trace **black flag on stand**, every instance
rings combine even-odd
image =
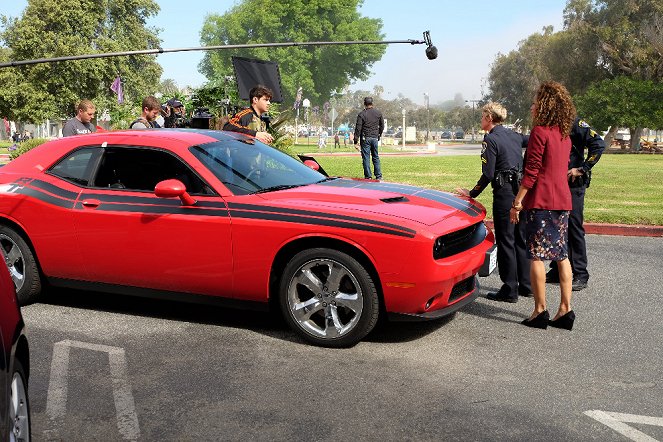
[[[270,101],[278,103],[283,102],[279,69],[278,64],[274,62],[232,56],[232,62],[237,81],[239,96],[242,99],[249,100],[249,91],[259,83],[271,89],[274,95]]]

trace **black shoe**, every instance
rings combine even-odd
[[[569,312],[555,320],[549,321],[549,326],[568,330],[572,330],[575,318],[575,314],[572,309]]]
[[[515,298],[508,296],[503,295],[503,293],[498,291],[499,292],[489,292],[486,296],[487,299],[494,301],[511,303],[515,303],[518,301],[517,297]]]
[[[579,291],[584,289],[588,287],[588,283],[585,279],[585,281],[578,279],[573,279],[572,284],[572,291]]]
[[[522,321],[521,323],[526,326],[533,328],[546,329],[549,323],[549,312],[546,310],[539,314],[534,318],[530,320],[529,318]]]
[[[518,295],[522,297],[526,297],[529,298],[533,296],[533,294],[531,290],[523,290],[519,289],[518,291]]]
[[[546,275],[546,283],[558,283],[560,282],[559,278],[559,274],[558,271],[554,270],[550,270]]]

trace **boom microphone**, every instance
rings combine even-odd
[[[438,54],[438,50],[437,49],[432,43],[432,42],[429,31],[425,31],[423,34],[425,43],[427,44],[427,47],[425,51],[426,55],[429,60],[433,60],[437,58]]]

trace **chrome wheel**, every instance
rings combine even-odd
[[[12,442],[29,442],[30,438],[30,421],[28,401],[25,383],[22,375],[19,371],[15,371],[13,377],[11,385],[11,390],[9,415],[11,428],[10,429],[9,440]]]
[[[17,291],[19,291],[23,286],[25,279],[25,261],[22,253],[19,247],[13,239],[3,233],[0,233],[0,250],[1,252]]]
[[[294,319],[301,328],[316,337],[331,339],[342,337],[351,331],[357,324],[362,315],[363,307],[363,292],[356,276],[344,265],[332,259],[314,259],[303,264],[295,272],[288,285],[287,298],[289,309]]]

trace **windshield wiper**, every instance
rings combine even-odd
[[[327,177],[315,183],[317,184],[321,183],[336,180],[340,178],[338,177]]]
[[[265,188],[253,192],[253,194],[256,194],[269,192],[288,189],[299,187],[307,185],[308,184],[292,184],[284,185],[286,184],[282,185],[278,185]]]

